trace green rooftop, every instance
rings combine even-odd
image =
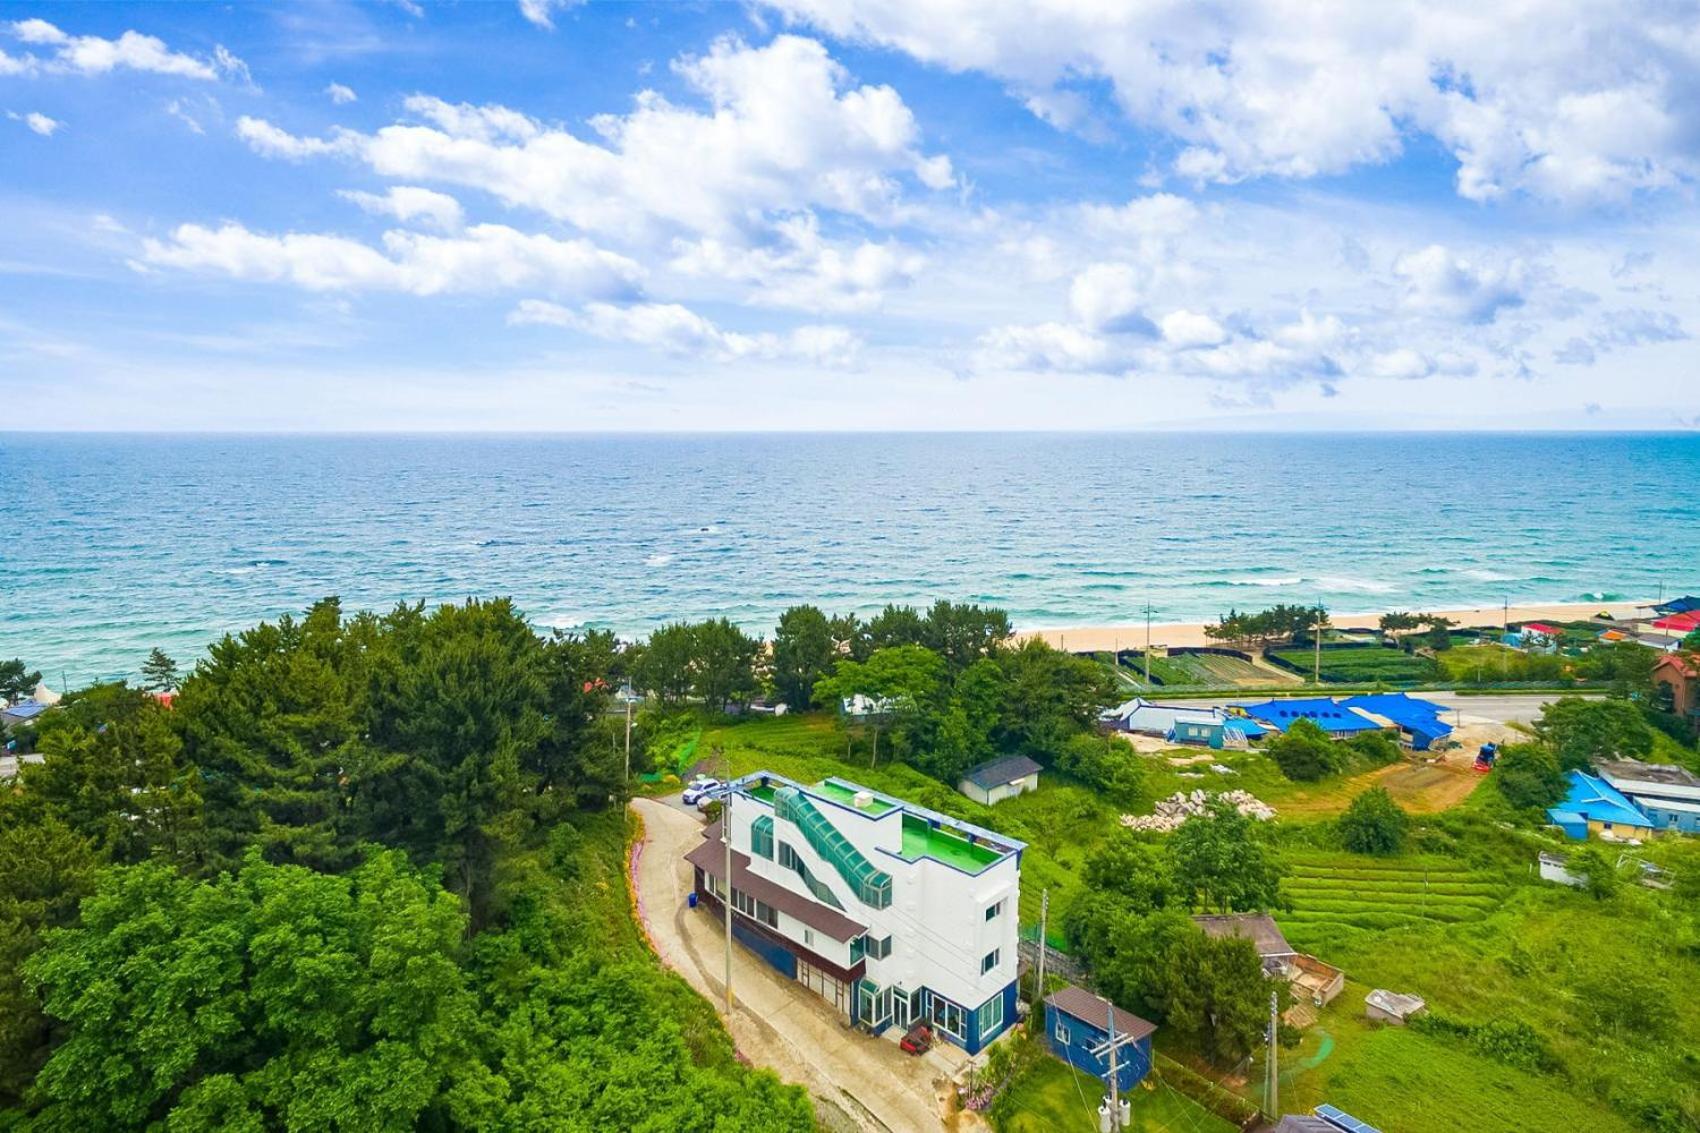
[[[825,780],[811,788],[813,792],[825,798],[853,807],[856,789],[832,780]],[[871,804],[857,809],[862,813],[875,817],[885,814],[895,808],[895,804],[874,794]]]
[[[970,873],[976,873],[1004,856],[1003,851],[983,844],[971,843],[963,836],[946,828],[933,826],[923,818],[906,814],[902,818],[902,856],[906,861],[927,857]]]

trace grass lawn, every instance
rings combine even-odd
[[[1010,1087],[1003,1104],[1009,1115],[996,1124],[1001,1133],[1097,1133],[1097,1108],[1104,1096],[1104,1082],[1048,1056]],[[1235,1127],[1171,1088],[1157,1084],[1153,1089],[1136,1088],[1129,1098],[1133,1119],[1132,1129],[1149,1133],[1234,1133]]]

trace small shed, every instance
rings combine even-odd
[[[1567,867],[1567,858],[1543,851],[1538,854],[1538,871],[1542,880],[1579,888],[1584,884],[1584,879],[1570,872]]]
[[[1207,935],[1218,938],[1236,936],[1248,938],[1257,950],[1267,976],[1286,976],[1297,955],[1271,916],[1263,914],[1198,915],[1191,918]]]
[[[1393,992],[1385,989],[1374,989],[1366,997],[1366,1018],[1402,1026],[1412,1017],[1426,1009],[1426,1002],[1419,996]]]
[[[967,797],[983,804],[990,805],[1037,788],[1041,766],[1027,756],[1010,756],[983,763],[967,771],[958,785],[958,791]]]
[[[1139,1084],[1151,1072],[1152,1040],[1156,1025],[1114,1006],[1108,1000],[1080,988],[1071,986],[1060,989],[1045,999],[1047,1043],[1052,1054],[1069,1065],[1101,1079],[1108,1079],[1110,1058],[1104,1048],[1109,1039],[1112,1020],[1119,1046],[1115,1053],[1117,1085],[1124,1093]]]
[[[30,698],[8,707],[0,707],[0,727],[13,727],[31,723],[46,710],[48,706]]]

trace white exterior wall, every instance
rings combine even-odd
[[[883,989],[900,985],[908,994],[926,987],[971,1012],[1016,979],[1018,962],[1019,856],[1012,852],[974,876],[927,857],[908,862],[899,856],[902,843],[902,810],[896,807],[875,818],[810,794],[808,799],[874,866],[892,877],[892,904],[883,911],[861,904],[837,870],[821,858],[794,823],[775,815],[771,806],[740,794],[731,807],[734,848],[750,856],[751,871],[811,900],[817,900],[794,871],[778,862],[778,843],[788,843],[813,875],[839,899],[846,916],[867,926],[870,939],[893,938],[889,957],[866,959],[866,977]],[[781,912],[779,934],[844,967],[852,966],[848,942],[837,942],[815,930],[812,943],[804,944],[804,926]],[[773,861],[752,852],[750,826],[763,814],[774,817],[775,855]],[[995,949],[999,953],[996,965],[982,976],[981,960]],[[985,910],[996,901],[1004,902],[1001,913],[988,923]]]

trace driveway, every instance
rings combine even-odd
[[[815,996],[734,942],[732,974],[734,1005],[727,1027],[739,1052],[752,1063],[774,1070],[784,1081],[804,1086],[829,1109],[845,1116],[838,1124],[872,1133],[929,1133],[986,1128],[975,1114],[945,1114],[952,1076],[968,1061],[965,1053],[944,1043],[920,1058],[903,1054],[892,1039],[872,1037],[848,1028]],[[719,1010],[723,1011],[724,925],[704,907],[691,910],[685,902],[694,878],[682,856],[701,841],[703,824],[699,816],[673,799],[637,798],[630,805],[644,825],[643,839],[634,849],[632,875],[639,916],[662,962],[682,975]]]

